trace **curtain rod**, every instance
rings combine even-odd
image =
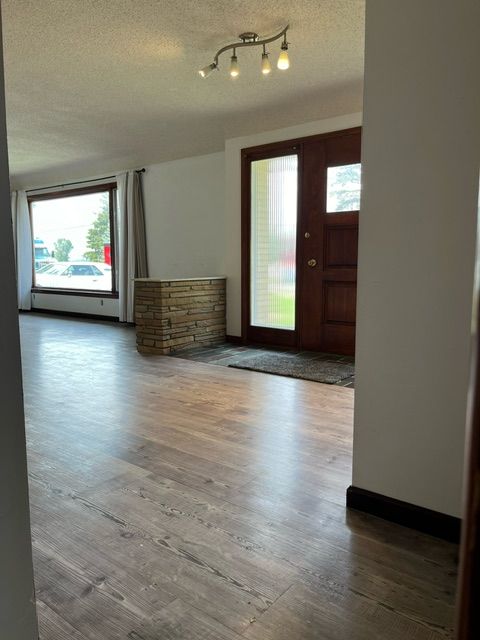
[[[113,176],[107,176],[99,178],[87,180],[73,182],[54,185],[43,187],[39,187],[26,190],[26,193],[48,189],[52,189],[57,188],[78,185],[98,181],[102,181],[117,178],[114,174]],[[137,173],[143,173],[147,170],[144,168],[142,168],[134,171]]]

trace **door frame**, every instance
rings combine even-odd
[[[298,282],[296,282],[295,297],[295,330],[290,330],[251,326],[250,321],[251,304],[250,289],[251,232],[251,201],[250,197],[251,179],[250,165],[252,161],[291,155],[296,155],[298,159],[297,188],[297,218],[296,241],[296,252],[298,252],[299,244],[299,229],[300,219],[299,215],[301,203],[301,166],[302,158],[300,145],[288,141],[284,143],[274,143],[275,148],[258,148],[242,149],[241,203],[242,217],[241,247],[242,257],[242,341],[252,343],[273,344],[282,346],[295,347],[298,343]]]
[[[480,208],[477,217],[477,234],[473,301],[472,310],[472,337],[470,371],[466,423],[466,436],[462,527],[460,553],[459,574],[457,586],[455,640],[474,640],[479,637],[480,627],[480,609],[478,605],[478,596],[480,589],[480,275],[480,213]]]
[[[249,147],[241,150],[241,305],[242,343],[268,344],[295,348],[301,344],[301,338],[299,324],[299,298],[302,287],[302,270],[298,268],[301,251],[301,231],[303,222],[301,213],[303,200],[302,186],[303,182],[303,153],[304,143],[326,140],[326,139],[361,133],[362,127],[354,127],[345,129]],[[298,154],[297,226],[296,257],[297,266],[296,273],[295,329],[291,331],[279,329],[256,327],[250,326],[250,257],[251,205],[250,192],[251,176],[250,167],[251,161],[294,154]]]

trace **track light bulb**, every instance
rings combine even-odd
[[[290,65],[288,53],[288,46],[287,42],[283,42],[281,47],[281,51],[277,62],[277,68],[281,70],[286,70],[288,69]]]
[[[270,74],[270,73],[272,69],[271,64],[269,60],[268,53],[264,52],[262,55],[262,60],[261,69],[263,74],[266,75]]]
[[[216,63],[211,63],[199,71],[199,75],[203,78],[205,78],[209,76],[217,67]]]
[[[234,78],[238,76],[240,72],[237,56],[235,54],[231,56],[230,71],[230,76]]]

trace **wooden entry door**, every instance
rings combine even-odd
[[[246,341],[289,346],[333,353],[353,355],[355,346],[356,281],[360,186],[360,128],[243,150],[242,155],[242,311],[243,336]]]
[[[334,136],[304,144],[303,151],[302,191],[302,213],[299,223],[300,247],[298,264],[299,300],[299,344],[302,348],[340,354],[353,355],[355,350],[356,288],[357,278],[358,230],[360,187],[360,132]]]

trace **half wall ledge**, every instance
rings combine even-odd
[[[137,338],[137,350],[143,354],[167,355],[175,351],[216,344],[225,342],[226,326],[226,278],[222,276],[212,276],[177,279],[149,278],[135,279],[134,296],[136,334]]]

